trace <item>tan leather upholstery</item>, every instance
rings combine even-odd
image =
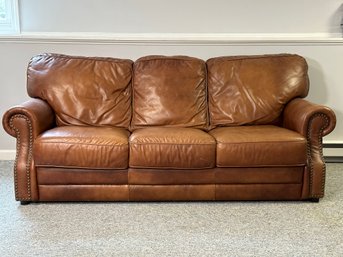
[[[298,98],[291,101],[286,107],[284,113],[284,122],[283,127],[296,131],[304,136],[308,136],[308,133],[321,133],[317,135],[322,137],[332,132],[335,127],[336,123],[336,117],[333,111],[329,108],[325,106],[315,104],[310,102],[303,99]]]
[[[37,180],[39,185],[65,185],[69,184],[76,185],[113,185],[111,184],[119,185],[128,183],[128,173],[127,169],[86,169],[82,168],[48,167],[37,167]]]
[[[130,155],[129,166],[135,168],[158,168],[193,169],[203,169],[215,167],[215,155],[216,143],[214,139],[205,132],[198,129],[188,128],[146,128],[134,131],[130,138]]]
[[[304,166],[287,166],[283,167],[273,166],[271,167],[237,167],[187,170],[165,169],[159,169],[153,168],[149,169],[135,168],[130,168],[128,172],[129,177],[128,181],[129,184],[154,185],[161,185],[196,184],[263,184],[274,183],[278,184],[283,183],[283,184],[302,183],[304,174]]]
[[[309,196],[315,198],[319,198],[324,196],[325,182],[325,163],[323,159],[322,146],[322,137],[330,133],[334,128],[336,124],[336,117],[333,111],[327,107],[314,104],[302,99],[295,99],[286,106],[284,113],[284,126],[301,134],[307,139],[308,145],[307,149],[308,153],[309,177]]]
[[[301,199],[302,184],[261,184],[243,185],[237,184],[235,185],[216,185],[216,200],[262,200],[260,199],[269,200],[297,200]]]
[[[214,129],[209,132],[217,141],[217,159],[216,161],[217,167],[247,167],[270,166],[293,166],[306,165],[307,158],[306,151],[306,139],[296,132],[270,125],[259,125],[257,126],[221,127]]]
[[[131,124],[132,129],[149,126],[184,127],[189,127],[206,128],[207,124],[206,71],[205,62],[196,58],[176,56],[172,57],[156,56],[142,58],[137,60],[134,65],[133,98],[133,115]]]
[[[249,124],[266,124],[271,123],[278,118],[282,111],[285,104],[295,97],[305,97],[308,92],[308,87],[307,66],[306,62],[302,57],[295,55],[285,55],[284,55],[240,57],[225,57],[213,58],[207,61],[208,75],[209,109],[211,126],[231,126]]]
[[[40,201],[103,201],[129,201],[129,185],[39,185]]]
[[[134,63],[130,60],[94,57],[78,57],[54,54],[44,54],[33,57],[28,67],[28,93],[33,99],[10,109],[3,115],[3,128],[17,139],[17,151],[14,166],[15,199],[24,202],[47,201],[167,201],[220,200],[301,200],[324,197],[325,184],[325,164],[322,151],[322,138],[334,129],[337,119],[331,109],[303,100],[309,90],[306,60],[300,56],[288,54],[255,56],[217,57],[207,61],[185,56],[148,56],[139,59]]]
[[[85,127],[71,126],[64,126],[49,130],[41,134],[36,140],[34,144],[34,157],[36,166],[55,167],[95,169],[124,169],[128,167],[128,141],[129,133],[127,130],[118,128]]]
[[[74,57],[52,54],[44,54],[33,57],[29,65],[27,85],[28,94],[32,97],[38,97],[48,102],[55,112],[57,124],[61,126],[66,125],[99,126],[114,126],[128,128],[131,117],[131,87],[132,61],[128,60],[108,58],[96,58]]]
[[[45,102],[39,99],[32,99],[22,104],[14,107],[8,110],[3,116],[3,126],[7,133],[17,138],[17,142],[16,159],[14,165],[14,176],[15,198],[19,201],[37,201],[39,197],[38,194],[36,172],[34,168],[34,160],[32,159],[33,153],[33,144],[38,135],[44,131],[56,125],[55,124],[54,114],[52,108]]]
[[[300,184],[303,182],[304,170],[304,166],[273,166],[269,167],[268,166],[264,167],[241,167],[219,168],[214,169],[215,175],[215,179],[214,183],[219,184]]]
[[[129,184],[134,185],[172,185],[195,184],[204,184],[215,183],[215,169],[191,169],[187,170],[183,169],[176,169],[146,168],[130,168],[128,173],[129,177]]]
[[[204,201],[215,200],[215,185],[213,184],[211,185],[162,185],[164,186],[156,185],[149,185],[151,186],[143,185],[134,185],[130,186],[130,197],[129,197],[131,201]]]

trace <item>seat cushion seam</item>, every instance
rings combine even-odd
[[[133,145],[176,145],[174,146],[179,145],[203,145],[214,146],[216,145],[215,141],[214,143],[203,143],[205,144],[197,143],[187,143],[189,144],[185,143],[184,144],[180,143],[133,143],[131,142],[128,144]]]
[[[279,143],[277,144],[284,143],[288,144],[291,143],[302,144],[306,144],[306,140],[302,140],[304,141],[266,141],[250,142],[227,142],[217,141],[218,144],[231,144],[229,145],[234,144],[272,144]]]
[[[87,145],[96,146],[113,147],[128,147],[128,143],[126,144],[121,145],[107,144],[109,145],[105,144],[99,144],[83,143],[75,143],[59,142],[53,142],[49,141],[51,142],[36,142],[36,144],[42,144],[40,145],[49,144],[58,144],[75,145]]]

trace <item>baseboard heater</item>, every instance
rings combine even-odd
[[[343,163],[343,144],[341,143],[323,143],[323,152],[325,161],[329,163]]]

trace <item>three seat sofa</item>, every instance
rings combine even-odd
[[[69,56],[56,54],[43,54],[31,58],[27,73],[27,90],[31,100],[8,110],[3,117],[3,128],[18,140],[14,168],[15,196],[21,203],[53,201],[174,201],[207,200],[317,200],[324,196],[325,178],[325,165],[322,154],[322,137],[334,130],[336,119],[332,110],[303,99],[308,94],[309,84],[306,61],[303,57],[291,54],[221,57],[206,60],[184,56],[146,56],[135,61],[111,58]]]

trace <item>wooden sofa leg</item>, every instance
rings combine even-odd
[[[310,198],[310,200],[309,198],[310,202],[319,203],[320,198]]]
[[[20,201],[21,206],[22,205],[26,205],[30,204],[30,201]]]

